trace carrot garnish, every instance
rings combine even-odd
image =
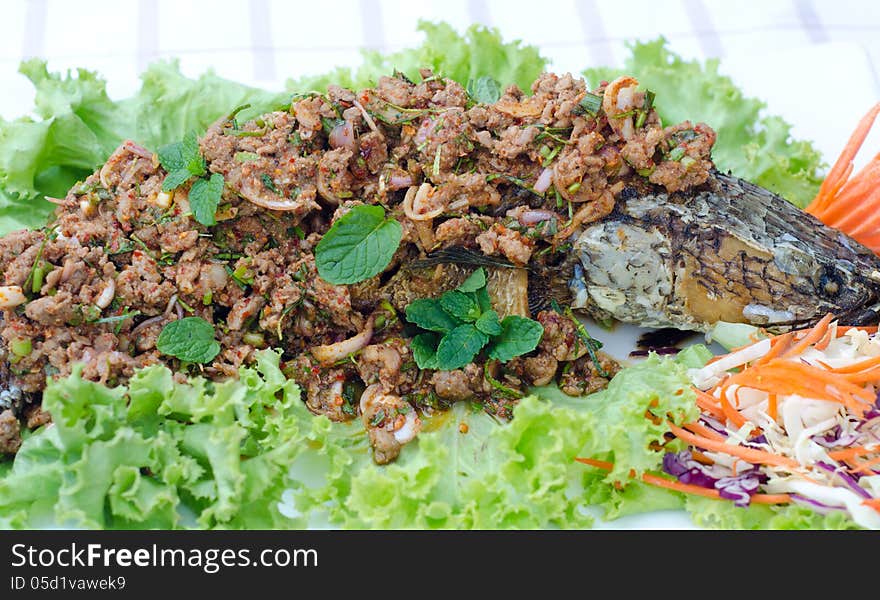
[[[787,351],[794,336],[794,333],[789,332],[776,337],[771,340],[771,349],[761,358],[757,360],[754,364],[761,364],[769,361],[777,357],[786,351]]]
[[[880,451],[880,447],[870,448],[863,446],[856,446],[854,447],[828,452],[829,457],[835,460],[850,460],[876,451]]]
[[[849,235],[875,252],[880,254],[880,237],[876,234],[880,227],[880,189],[877,184],[880,179],[880,155],[875,156],[864,168],[853,176],[853,160],[861,147],[877,116],[880,112],[879,102],[862,118],[843,150],[840,156],[826,177],[818,193],[806,210],[829,226],[834,227]]]
[[[680,439],[692,445],[709,450],[729,454],[740,458],[752,464],[763,464],[793,468],[799,467],[799,463],[793,459],[760,450],[727,443],[694,434],[669,422],[668,424],[670,431]]]
[[[692,388],[696,394],[697,400],[697,405],[703,410],[718,418],[722,418],[725,414],[718,404],[718,399],[711,395],[703,391],[696,388]]]
[[[726,439],[721,434],[697,422],[693,422],[682,425],[684,428],[694,433],[710,439],[723,442]]]
[[[833,318],[832,314],[828,313],[801,339],[789,350],[783,356],[789,357],[799,355],[811,345],[819,341],[825,334]]]
[[[645,483],[659,487],[689,494],[702,496],[721,500],[720,492],[716,489],[706,488],[692,484],[688,484],[656,475],[644,473],[641,478]],[[791,501],[789,494],[754,494],[750,496],[751,503],[764,504],[785,504]],[[575,461],[607,471],[611,471],[614,463],[587,458],[577,457]]]
[[[776,421],[778,416],[778,397],[776,393],[768,393],[768,402],[767,415],[774,421]]]
[[[719,398],[723,413],[729,422],[733,424],[736,428],[740,428],[746,423],[746,419],[731,405],[727,398],[727,390],[729,386],[723,386],[721,389],[720,398]],[[737,388],[738,393],[739,388]]]
[[[875,458],[858,464],[855,468],[851,469],[851,472],[856,473],[863,473],[867,472],[876,465],[880,464],[880,456]]]
[[[831,372],[845,374],[860,372],[870,368],[880,366],[880,356],[878,356],[846,366],[830,369]]]

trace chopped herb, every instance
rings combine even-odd
[[[377,427],[385,420],[386,416],[384,409],[380,409],[370,420],[370,426]]]
[[[587,92],[578,104],[578,112],[581,114],[588,114],[593,117],[598,116],[602,106],[602,96]]]
[[[567,190],[568,192],[573,194],[579,191],[581,187],[581,182],[575,182],[568,186]]]
[[[247,289],[248,284],[237,277],[232,269],[228,264],[224,264],[224,268],[228,276],[233,279],[234,282],[243,290]]]
[[[261,158],[258,154],[251,152],[246,152],[242,151],[240,152],[236,152],[234,156],[234,160],[242,163],[255,161]]]
[[[227,128],[223,130],[224,135],[227,135],[237,137],[260,137],[267,134],[269,130],[268,126],[263,128],[255,130],[243,130],[232,128],[233,129]]]
[[[563,313],[572,321],[581,340],[585,342],[586,348],[591,360],[599,375],[606,378],[611,376],[602,366],[595,352],[602,348],[602,343],[594,338],[590,336],[582,322],[575,316],[571,308],[567,306]]]
[[[667,159],[671,161],[678,161],[682,159],[685,155],[685,151],[683,147],[677,146],[669,152],[666,156]]]
[[[490,361],[487,361],[484,365],[484,379],[495,389],[499,391],[504,395],[512,398],[519,399],[523,398],[524,395],[519,391],[504,385],[504,384],[492,377],[490,370]]]
[[[185,302],[180,298],[178,296],[177,301],[177,303],[187,312],[191,314],[194,313],[194,309]]]
[[[261,180],[265,187],[269,190],[276,194],[281,195],[279,190],[272,179],[268,174],[264,173],[261,176]]]

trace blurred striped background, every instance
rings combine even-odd
[[[22,57],[46,57],[52,70],[82,67],[98,70],[108,81],[111,97],[121,97],[137,90],[139,71],[156,58],[178,57],[186,74],[196,75],[210,68],[227,77],[262,87],[280,89],[287,77],[323,72],[335,66],[359,64],[361,47],[391,51],[416,44],[422,39],[415,26],[420,18],[446,21],[461,30],[474,23],[500,27],[506,39],[518,38],[540,47],[557,71],[579,71],[590,65],[621,63],[626,54],[626,39],[652,39],[665,34],[674,50],[685,57],[721,57],[723,66],[749,93],[763,97],[761,88],[791,81],[797,92],[787,103],[783,94],[775,94],[770,108],[785,115],[828,100],[803,96],[813,80],[817,91],[851,83],[848,97],[856,114],[866,109],[865,102],[880,97],[876,65],[880,65],[880,2],[873,0],[569,0],[323,0],[316,2],[269,0],[0,0],[4,24],[0,47],[0,115],[9,118],[26,112],[31,106],[32,88],[16,71]],[[821,138],[820,131],[806,131],[807,137]]]

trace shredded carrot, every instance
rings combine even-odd
[[[692,450],[691,454],[694,460],[706,465],[710,465],[714,464],[714,461],[706,455],[701,452],[697,450]]]
[[[841,393],[832,393],[825,382],[816,382],[810,379],[811,374],[808,370],[792,371],[782,369],[772,368],[766,367],[753,367],[729,377],[728,381],[770,393],[784,394],[794,394],[841,403],[854,412],[860,415],[867,409],[867,405],[847,394]],[[844,380],[845,385],[853,385]]]
[[[789,350],[783,356],[789,357],[799,355],[811,345],[819,341],[825,334],[833,318],[832,314],[828,313],[801,339]]]
[[[741,427],[746,423],[746,419],[731,405],[726,396],[728,386],[723,386],[721,389],[720,398],[719,398],[722,409],[727,420],[737,428]],[[737,393],[739,389],[737,388]]]
[[[864,331],[868,333],[876,333],[878,330],[878,326],[838,326],[838,336],[841,336],[848,331],[852,329],[860,330]]]
[[[696,388],[692,388],[696,394],[697,398],[697,405],[703,410],[718,418],[724,418],[724,413],[718,404],[718,399],[711,395],[703,391]]]
[[[723,442],[726,439],[721,434],[697,422],[693,422],[682,425],[684,428],[694,433],[710,439]]]
[[[701,487],[693,484],[688,484],[651,474],[646,473],[641,476],[642,481],[651,485],[684,493],[712,498],[721,500],[720,492],[714,489]],[[750,496],[750,502],[758,504],[785,504],[791,501],[790,496],[786,494],[755,494]],[[576,461],[607,471],[613,470],[613,463],[588,458],[576,457]]]
[[[862,502],[863,505],[866,505],[880,512],[880,498],[875,498],[873,499],[869,499]]]
[[[768,393],[768,405],[767,414],[774,422],[778,418],[778,397],[776,393]]]
[[[797,394],[841,403],[858,416],[863,415],[875,398],[875,393],[848,380],[845,376],[803,363],[782,359],[776,359],[765,365],[751,367],[728,377],[727,383],[735,383],[770,393]]]
[[[827,329],[824,335],[814,346],[815,349],[820,351],[826,349],[829,345],[833,338],[837,337],[836,334],[836,327],[832,326]]]
[[[729,454],[747,461],[753,464],[763,464],[795,468],[799,466],[798,462],[788,457],[773,454],[760,450],[727,443],[694,434],[668,421],[669,430],[677,437],[692,445],[714,451]]]
[[[861,473],[868,472],[874,466],[880,464],[880,456],[875,458],[864,462],[859,464],[850,471],[856,473]]]
[[[794,332],[789,332],[773,338],[771,342],[771,349],[761,358],[756,361],[755,364],[760,364],[768,362],[780,355],[790,347],[790,343],[794,336]]]
[[[880,367],[879,367],[855,373],[843,374],[844,378],[853,383],[862,383],[875,382],[880,380]]]
[[[846,366],[830,369],[832,372],[844,374],[860,372],[873,367],[880,366],[880,356],[878,356]]]
[[[861,119],[838,159],[826,177],[818,193],[806,211],[821,220],[827,225],[838,229],[849,235],[875,252],[880,254],[880,237],[876,233],[880,227],[880,188],[877,183],[880,178],[880,155],[876,156],[862,169],[853,176],[853,161],[880,111],[879,102]]]
[[[880,451],[880,447],[868,448],[864,446],[856,446],[854,447],[828,452],[829,457],[835,460],[849,460],[873,452]]]

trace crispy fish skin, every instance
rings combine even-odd
[[[587,226],[572,244],[579,261],[569,282],[573,308],[581,309],[600,319],[612,318],[649,327],[670,327],[706,331],[717,321],[742,322],[778,330],[809,324],[831,311],[842,323],[861,324],[877,318],[880,289],[880,259],[864,246],[759,186],[716,172],[706,185],[690,193],[652,193],[645,195],[626,189],[610,217]]]

